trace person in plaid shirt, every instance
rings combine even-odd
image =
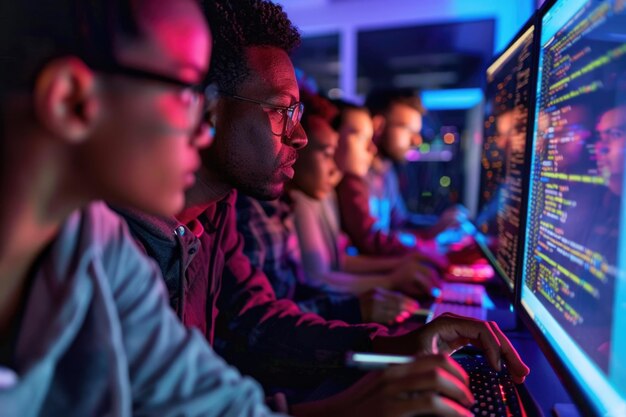
[[[258,200],[240,193],[237,200],[238,229],[245,239],[244,251],[253,265],[264,271],[274,288],[277,298],[285,298],[294,301],[302,311],[315,313],[329,320],[342,320],[349,323],[372,322],[388,323],[400,318],[411,304],[411,300],[395,292],[385,290],[381,288],[365,293],[359,297],[333,290],[329,286],[311,281],[307,278],[302,266],[300,249],[294,224],[292,207],[288,196],[284,195],[278,200],[266,201]]]

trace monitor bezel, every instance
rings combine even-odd
[[[588,397],[584,389],[577,381],[566,365],[532,319],[521,303],[521,297],[523,282],[523,272],[525,265],[525,247],[522,247],[522,266],[518,271],[516,279],[516,291],[515,308],[521,321],[531,334],[561,382],[568,392],[571,398],[583,415],[597,415],[598,411]],[[541,52],[541,36],[543,29],[542,24],[544,15],[560,0],[547,0],[536,14],[536,25],[538,40],[537,45],[535,80],[533,110],[536,114],[537,89],[539,66],[539,59]],[[526,208],[524,213],[525,221],[528,217],[528,209],[530,190],[530,170],[527,175],[528,185],[525,190],[524,204]],[[534,114],[530,140],[527,144],[531,147],[528,152],[532,152],[534,143]],[[528,163],[532,164],[532,154],[529,153]],[[524,234],[526,237],[526,229]]]
[[[530,175],[530,162],[528,157],[531,150],[529,143],[532,138],[532,132],[534,124],[534,112],[536,88],[531,88],[529,95],[528,115],[525,148],[525,158],[522,170],[522,189],[520,213],[520,224],[519,228],[517,254],[518,264],[515,269],[515,276],[511,277],[513,288],[510,287],[510,282],[496,258],[496,254],[491,251],[481,238],[474,240],[506,288],[506,295],[511,303],[515,304],[518,297],[517,293],[519,289],[517,276],[522,274],[519,262],[522,262],[524,237],[526,225],[528,190]],[[487,76],[487,70],[533,26],[533,33],[532,52],[530,66],[531,70],[530,74],[529,85],[536,86],[537,71],[532,70],[538,68],[539,32],[537,14],[533,14],[524,24],[509,43],[489,62],[485,71]],[[474,224],[477,234],[482,234],[478,230],[478,225]],[[479,191],[482,195],[483,187],[482,180]],[[483,124],[483,144],[485,137],[485,129]],[[487,87],[487,78],[485,78],[485,92]],[[481,168],[481,181],[482,179],[482,166]]]

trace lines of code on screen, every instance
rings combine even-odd
[[[493,254],[505,278],[512,289],[517,269],[522,192],[522,181],[525,162],[525,150],[530,100],[530,86],[531,59],[534,31],[532,26],[494,62],[487,72],[487,97],[483,147],[481,162],[481,188],[479,202],[479,214],[476,222],[479,229],[487,238],[488,247]]]
[[[607,372],[617,267],[620,209],[622,197],[626,116],[626,23],[621,2],[589,2],[559,31],[542,46],[541,73],[533,155],[531,194],[527,230],[529,242],[524,283],[540,300],[550,313],[601,369]]]

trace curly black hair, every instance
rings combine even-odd
[[[245,56],[245,48],[257,46],[268,46],[280,48],[288,53],[300,45],[300,35],[297,29],[288,18],[281,6],[266,0],[202,0],[203,7],[213,36],[212,58],[206,83],[215,83],[220,91],[229,94],[235,94],[239,85],[248,77],[249,71]]]

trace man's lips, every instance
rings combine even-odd
[[[281,165],[281,168],[289,168],[291,167],[295,164],[296,160],[297,159],[292,159],[286,162]]]

